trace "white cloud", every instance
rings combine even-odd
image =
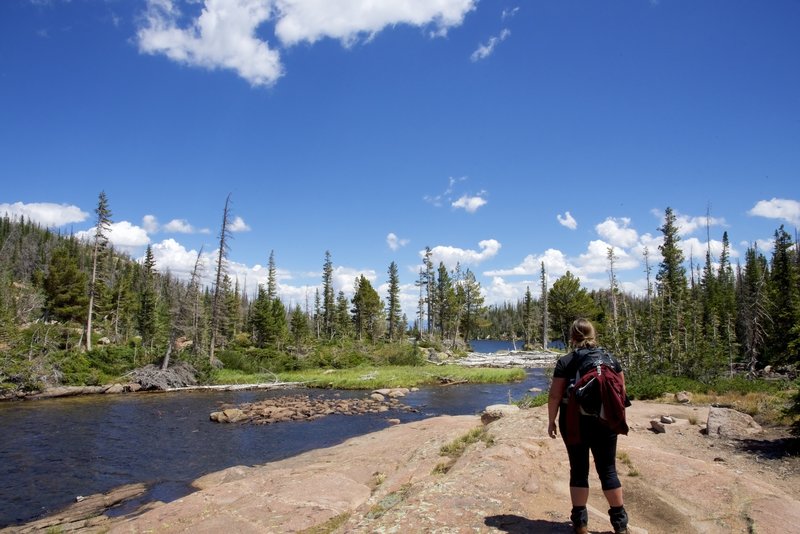
[[[499,35],[491,37],[486,44],[480,44],[476,50],[471,54],[470,59],[473,63],[484,59],[490,56],[494,51],[497,45],[508,38],[511,33],[509,29],[503,29]]]
[[[770,201],[762,200],[756,203],[754,207],[748,211],[748,215],[782,220],[787,222],[796,227],[800,227],[800,202],[794,200],[786,199],[772,198]]]
[[[628,227],[631,221],[629,218],[622,218],[618,219],[610,217],[603,222],[595,226],[597,232],[601,237],[615,246],[628,248],[634,246],[638,240],[638,234],[636,230]]]
[[[183,219],[174,219],[163,226],[162,230],[166,232],[177,233],[181,233],[190,234],[198,232],[187,220]]]
[[[559,223],[563,226],[572,230],[575,230],[577,227],[577,222],[568,210],[563,216],[557,213],[557,219]]]
[[[563,274],[568,270],[575,271],[575,267],[571,265],[564,254],[559,250],[550,248],[542,255],[527,255],[520,264],[510,269],[493,270],[482,273],[488,276],[505,276],[516,275],[539,276],[541,271],[541,263],[544,262],[546,270],[550,276],[554,274],[559,275]]]
[[[500,304],[506,302],[514,302],[522,298],[525,292],[526,285],[530,285],[523,282],[519,283],[510,283],[500,276],[493,276],[491,282],[487,287],[482,287],[485,294],[485,301],[487,305]],[[534,288],[530,287],[533,295]]]
[[[468,12],[475,8],[477,0],[415,0],[368,2],[358,0],[204,0],[201,13],[186,26],[180,24],[184,17],[175,0],[148,0],[142,24],[137,33],[139,49],[143,53],[164,55],[174,61],[196,67],[233,70],[253,86],[272,86],[284,73],[280,52],[260,37],[258,32],[265,23],[275,21],[275,35],[286,48],[302,42],[312,43],[326,37],[340,40],[346,46],[350,46],[363,37],[366,42],[387,27],[404,24],[420,27],[433,26],[430,36],[445,36],[449,28],[459,26]]]
[[[648,255],[648,263],[652,269],[655,265],[662,260],[659,247],[663,244],[663,235],[654,236],[648,233],[645,233],[639,237],[639,242],[630,250],[640,258],[644,259],[644,252],[647,251]]]
[[[88,213],[73,205],[49,203],[28,203],[16,202],[12,204],[6,203],[0,203],[0,215],[6,215],[12,219],[25,218],[46,227],[59,227],[67,224],[74,223],[83,222],[89,217]]]
[[[328,0],[275,0],[278,20],[274,31],[284,45],[289,46],[305,41],[311,43],[326,37],[340,40],[347,47],[356,42],[362,34],[367,41],[386,27],[403,24],[421,27],[433,25],[435,30],[429,33],[433,36],[444,36],[449,28],[460,26],[466,14],[475,8],[478,0],[417,0],[387,1],[339,0],[335,2]]]
[[[691,216],[685,215],[673,210],[673,214],[675,218],[675,224],[679,236],[683,236],[691,234],[698,229],[713,226],[726,226],[725,219],[707,216]],[[662,225],[664,222],[665,213],[657,209],[652,210],[653,215],[660,219]]]
[[[391,250],[395,251],[402,247],[406,246],[410,241],[407,239],[403,239],[399,238],[393,233],[389,233],[386,238],[387,244]]]
[[[481,207],[488,203],[481,195],[486,194],[482,192],[475,196],[464,195],[455,201],[451,203],[451,207],[463,209],[469,213],[474,213]]]
[[[182,245],[170,237],[159,243],[155,243],[151,247],[157,270],[160,272],[164,272],[168,271],[185,280],[189,279],[193,270],[197,259],[198,251],[194,250],[188,250]],[[204,253],[201,257],[201,275],[205,281],[210,282],[214,275],[210,272],[213,263],[213,259],[210,253]]]
[[[250,231],[251,229],[240,216],[236,216],[229,226],[229,231],[234,233],[239,232],[243,232]]]
[[[612,248],[615,256],[614,265],[615,272],[633,269],[639,266],[638,260],[632,257],[625,251],[618,247],[614,247],[610,244],[601,240],[594,240],[589,243],[586,253],[580,255],[576,263],[579,268],[579,272],[583,274],[592,274],[596,273],[607,272],[610,266],[608,255],[609,248]]]
[[[127,221],[120,221],[111,224],[107,233],[108,241],[116,248],[125,252],[131,253],[135,253],[151,242],[144,228],[134,225]],[[95,226],[90,229],[75,233],[77,239],[90,241],[94,239],[96,231]]]
[[[202,12],[188,28],[177,27],[181,14],[172,0],[149,0],[145,16],[146,24],[139,29],[137,36],[140,51],[149,54],[162,54],[174,61],[188,65],[214,70],[220,68],[233,70],[254,86],[269,86],[275,83],[284,73],[278,52],[256,36],[256,29],[271,17],[273,0],[206,0]]]
[[[503,19],[505,19],[513,17],[519,12],[520,8],[517,6],[518,7],[510,8],[504,8],[502,12],[501,17]]]
[[[147,232],[151,234],[159,231],[160,226],[157,219],[154,215],[145,215],[142,220],[142,225]]]
[[[431,249],[431,258],[435,266],[441,262],[449,269],[454,269],[457,263],[464,265],[475,265],[495,256],[502,246],[499,242],[493,239],[479,241],[478,245],[483,250],[479,251],[464,249],[448,246],[437,246]],[[420,257],[424,257],[425,251],[420,251]]]

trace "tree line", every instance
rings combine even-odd
[[[649,251],[645,250],[646,292],[641,296],[622,291],[615,270],[616,255],[610,247],[607,254],[608,289],[590,291],[582,287],[578,278],[569,271],[549,285],[543,264],[541,272],[542,298],[532,299],[529,287],[522,301],[490,307],[486,314],[486,327],[476,331],[482,337],[517,339],[529,346],[543,346],[542,339],[567,343],[570,323],[578,316],[593,319],[599,328],[602,343],[621,357],[634,372],[659,373],[701,379],[707,379],[731,373],[733,369],[744,369],[752,374],[765,366],[797,366],[800,361],[800,245],[781,225],[775,232],[770,258],[753,243],[747,249],[742,260],[732,261],[728,232],[722,234],[722,250],[718,259],[713,256],[709,245],[703,259],[687,258],[682,253],[675,213],[667,207],[662,227],[663,242],[659,247],[661,261],[656,265],[651,264]]]
[[[636,372],[705,378],[729,373],[736,366],[753,371],[765,365],[797,365],[800,348],[800,255],[797,242],[780,226],[769,260],[754,244],[747,249],[743,261],[733,264],[727,231],[722,237],[722,254],[716,259],[708,248],[704,261],[683,258],[674,212],[666,208],[659,265],[652,265],[645,251],[646,294],[635,295],[622,290],[616,277],[614,249],[608,249],[608,289],[587,291],[570,271],[551,283],[542,263],[539,298],[534,298],[529,287],[520,301],[487,307],[478,281],[470,269],[434,264],[431,248],[426,248],[415,285],[419,292],[415,318],[402,314],[398,268],[394,261],[388,267],[388,291],[382,297],[363,274],[355,278],[352,298],[333,286],[334,265],[329,250],[324,255],[321,285],[310,304],[288,308],[278,293],[276,256],[270,251],[266,282],[250,297],[227,270],[230,235],[230,196],[225,202],[211,285],[202,284],[206,276],[200,250],[187,281],[159,269],[149,245],[141,263],[114,249],[107,239],[113,215],[106,194],[99,194],[93,235],[87,241],[44,228],[29,220],[0,218],[0,382],[19,382],[22,373],[43,372],[49,354],[60,354],[64,363],[72,355],[123,346],[142,362],[156,361],[166,368],[175,355],[187,355],[216,364],[216,351],[255,347],[297,356],[308,344],[353,340],[368,344],[405,342],[408,338],[457,346],[477,337],[514,339],[529,347],[548,347],[554,339],[566,342],[570,322],[580,316],[595,320],[604,344]]]

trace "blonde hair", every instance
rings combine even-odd
[[[597,347],[596,334],[595,328],[591,322],[584,318],[579,318],[574,321],[570,328],[570,342],[573,347],[578,348],[592,348]]]

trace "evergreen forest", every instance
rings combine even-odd
[[[0,218],[0,393],[28,391],[59,384],[98,384],[113,380],[138,367],[152,363],[164,368],[177,361],[190,362],[205,380],[212,381],[215,370],[222,367],[251,372],[277,372],[317,367],[343,368],[369,364],[423,365],[418,347],[430,346],[462,353],[471,338],[513,339],[528,349],[566,342],[569,325],[578,316],[594,320],[603,345],[620,357],[631,380],[649,376],[680,377],[708,382],[733,375],[753,378],[766,367],[785,370],[793,379],[800,362],[800,244],[781,226],[775,230],[773,250],[767,256],[753,244],[734,264],[727,232],[722,235],[723,251],[718,258],[708,251],[703,259],[683,257],[674,212],[666,208],[658,263],[651,263],[645,253],[646,294],[634,295],[622,290],[616,276],[614,249],[608,250],[608,289],[588,291],[570,271],[552,281],[542,264],[538,299],[528,289],[521,301],[486,307],[477,278],[469,269],[434,264],[428,247],[416,281],[420,298],[414,317],[404,316],[400,304],[401,281],[394,261],[387,268],[389,291],[381,296],[364,275],[355,279],[352,298],[333,288],[334,263],[330,251],[324,251],[321,283],[311,304],[287,307],[277,290],[275,254],[270,252],[267,281],[249,297],[226,270],[230,242],[228,198],[225,205],[214,266],[203,266],[200,255],[188,280],[159,269],[149,246],[141,262],[114,249],[107,239],[113,213],[104,192],[99,195],[93,237],[84,241],[23,219]]]

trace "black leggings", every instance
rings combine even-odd
[[[617,440],[617,435],[601,424],[597,417],[580,415],[580,443],[573,445],[566,445],[570,464],[570,487],[589,488],[589,451],[591,450],[597,472],[603,490],[610,490],[622,487],[617,474],[615,461]],[[566,436],[564,418],[560,418],[560,429],[562,437]]]

